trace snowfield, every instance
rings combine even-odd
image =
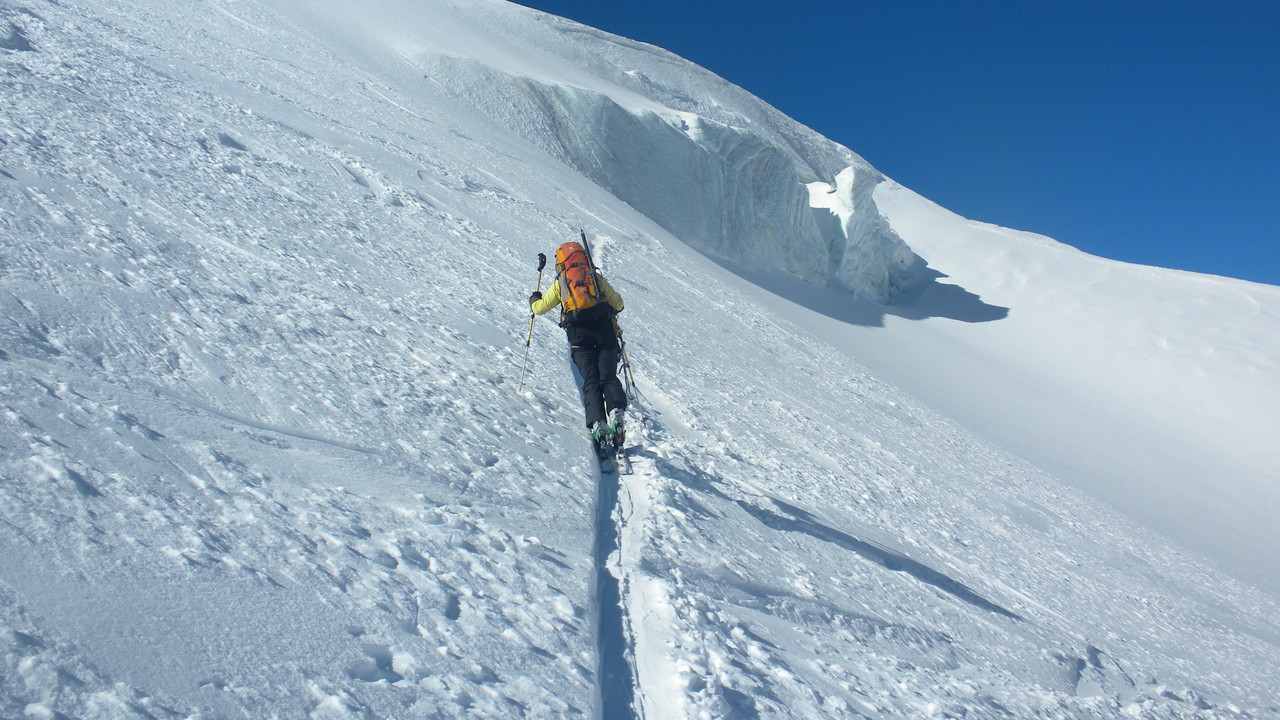
[[[1046,238],[960,219],[884,177],[853,152],[806,129],[735,86],[667,52],[498,0],[198,0],[0,0],[0,718],[1280,718],[1280,540],[1273,528],[1280,501],[1280,288],[1100,260]],[[535,325],[526,386],[518,386],[537,256],[582,230],[628,308],[620,318],[640,391],[629,414],[633,474],[600,474],[589,447],[562,331],[543,319]]]

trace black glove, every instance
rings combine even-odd
[[[539,291],[535,291],[530,295],[529,300],[530,305],[542,299],[542,293]]]

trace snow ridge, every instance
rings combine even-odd
[[[429,76],[502,127],[514,131],[618,197],[685,242],[714,257],[753,270],[779,270],[812,282],[832,284],[873,300],[888,302],[908,278],[913,255],[882,218],[871,191],[884,177],[851,152],[815,136],[791,143],[773,124],[797,135],[813,134],[788,119],[767,115],[768,132],[746,116],[714,112],[686,96],[672,97],[667,87],[636,71],[622,72],[615,63],[631,59],[625,56],[609,63],[593,62],[593,73],[620,77],[627,91],[610,93],[595,88],[510,74],[481,60],[422,51],[411,58]],[[805,184],[826,179],[841,188],[840,223],[832,227],[824,213],[813,213]],[[613,45],[609,38],[594,35],[593,46]],[[609,58],[621,49],[615,45],[599,54]]]
[[[904,290],[911,275],[906,271],[915,261],[915,256],[897,234],[874,201],[875,188],[886,179],[872,168],[850,166],[837,175],[834,186],[820,182],[809,184],[809,203],[812,208],[827,210],[832,215],[818,218],[829,248],[828,283],[855,292],[862,290],[871,297],[885,300],[894,297],[894,291]]]

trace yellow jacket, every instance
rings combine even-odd
[[[561,291],[558,277],[551,285],[547,292],[541,299],[531,304],[531,311],[539,315],[544,314],[561,305]],[[624,308],[624,303],[622,298],[612,287],[602,275],[597,275],[601,289],[603,290],[606,302],[617,312],[621,312]]]

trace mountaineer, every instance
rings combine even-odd
[[[529,298],[531,312],[540,316],[559,306],[561,311],[560,326],[565,329],[573,360],[581,376],[585,421],[597,453],[602,461],[622,448],[624,439],[624,413],[627,406],[627,397],[617,371],[620,350],[614,318],[624,307],[623,299],[595,267],[583,245],[576,242],[566,242],[556,250],[556,277],[545,296],[537,290]]]

